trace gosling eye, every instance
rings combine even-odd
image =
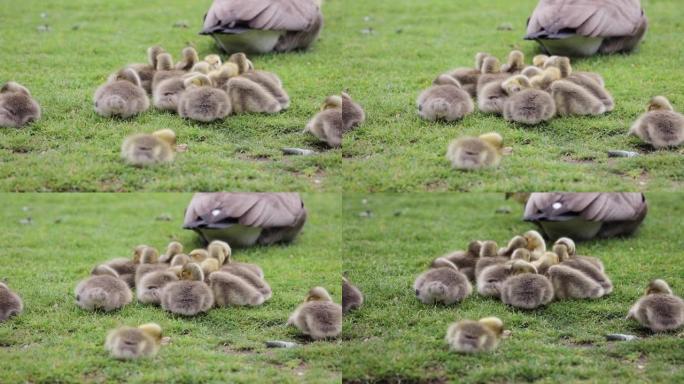
[[[416,296],[420,295],[419,294],[419,290],[417,288],[415,291]]]

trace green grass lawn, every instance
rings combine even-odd
[[[684,333],[654,336],[639,328],[638,323],[624,320],[629,308],[641,294],[650,279],[664,278],[680,296],[684,294],[684,264],[682,260],[682,238],[684,206],[681,194],[647,194],[651,210],[636,237],[578,243],[578,253],[600,257],[616,288],[611,295],[594,301],[572,300],[552,303],[544,308],[528,312],[509,308],[499,301],[474,294],[458,305],[449,307],[423,305],[415,298],[412,288],[413,281],[429,264],[432,259],[454,249],[463,249],[471,239],[493,239],[502,244],[514,235],[531,229],[532,225],[521,221],[522,210],[516,203],[494,194],[434,194],[400,195],[386,194],[366,195],[356,194],[346,195],[343,203],[344,241],[343,269],[366,295],[364,307],[345,318],[342,376],[349,382],[427,383],[458,382],[621,382],[682,382],[684,378]],[[478,319],[486,316],[499,316],[512,333],[492,354],[462,355],[448,352],[444,337],[449,324],[460,319]],[[641,340],[630,342],[605,342],[606,333],[624,333],[642,336]],[[495,212],[502,207],[510,207],[509,214]],[[370,210],[370,217],[363,217],[358,214]]]
[[[136,301],[120,310],[110,313],[94,313],[81,310],[75,304],[73,290],[79,280],[87,276],[94,265],[112,258],[128,256],[135,244],[146,243],[161,249],[172,239],[180,240],[189,249],[200,245],[194,232],[181,230],[183,211],[191,196],[186,194],[4,194],[0,217],[6,225],[0,240],[2,266],[0,276],[25,299],[25,313],[0,325],[0,382],[62,383],[81,382],[299,382],[324,383],[341,381],[338,341],[311,342],[299,336],[296,328],[284,326],[289,314],[303,299],[310,286],[319,285],[327,287],[338,303],[340,299],[340,199],[337,195],[319,193],[302,196],[309,210],[309,220],[295,242],[287,246],[258,247],[234,251],[235,260],[260,263],[273,290],[273,298],[261,307],[247,308],[213,309],[206,314],[192,318],[176,317],[156,307],[139,305]],[[120,362],[109,358],[103,347],[107,331],[120,325],[138,325],[147,322],[159,322],[172,344],[163,347],[155,359],[131,362]],[[292,340],[305,345],[294,349],[265,349],[265,340]],[[156,220],[163,215],[171,215],[171,221]],[[31,216],[31,224],[19,224]]]
[[[344,141],[343,158],[346,191],[405,191],[442,190],[465,191],[574,190],[672,190],[681,187],[684,176],[684,158],[681,151],[651,151],[626,134],[632,123],[644,109],[647,102],[653,95],[666,95],[679,111],[684,111],[684,72],[680,67],[684,47],[681,43],[683,9],[679,0],[645,0],[641,2],[650,20],[650,29],[644,42],[633,55],[599,56],[572,62],[577,70],[601,72],[616,101],[615,111],[601,117],[579,118],[556,118],[548,123],[529,128],[477,112],[453,124],[425,122],[418,117],[415,102],[420,91],[428,87],[437,75],[454,67],[473,66],[474,54],[485,51],[504,59],[511,49],[520,49],[526,54],[528,64],[538,51],[536,43],[523,41],[526,20],[538,1],[476,0],[453,1],[439,0],[375,0],[354,2],[354,6],[345,8],[340,29],[346,32],[342,47],[345,68],[351,69],[344,84],[367,110],[368,121]],[[445,156],[448,143],[460,135],[476,135],[497,130],[514,150],[513,155],[504,159],[500,169],[466,173],[452,170]],[[643,153],[641,157],[608,159],[606,151],[614,149],[630,150]],[[505,22],[513,25],[510,31],[496,29]]]
[[[327,95],[338,93],[345,85],[343,72],[336,61],[346,34],[341,28],[342,1],[330,0],[324,7],[326,26],[319,41],[310,52],[266,55],[252,57],[255,67],[279,73],[292,100],[290,109],[277,115],[251,115],[231,116],[225,121],[208,124],[184,121],[176,115],[150,110],[139,117],[123,121],[99,117],[93,110],[92,97],[95,90],[111,73],[129,63],[146,62],[146,48],[159,43],[178,59],[181,49],[188,44],[193,44],[202,56],[218,51],[211,38],[197,35],[211,1],[159,0],[144,1],[124,0],[111,1],[67,0],[49,1],[0,1],[0,84],[13,79],[27,86],[43,107],[43,119],[29,128],[0,130],[0,191],[135,191],[260,190],[339,191],[341,184],[341,150],[327,150],[312,136],[301,133],[308,120],[316,113]],[[125,166],[119,159],[120,146],[125,136],[139,132],[151,132],[161,128],[175,129],[180,143],[187,143],[190,151],[179,154],[172,165],[141,170]],[[281,147],[311,148],[322,152],[310,157],[283,157]],[[189,28],[173,28],[178,21],[186,22]],[[44,24],[49,28],[45,33],[37,30]]]

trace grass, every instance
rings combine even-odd
[[[274,293],[273,298],[261,307],[213,309],[206,314],[192,318],[174,316],[156,307],[142,306],[135,301],[121,310],[110,313],[94,313],[81,310],[74,303],[73,289],[95,264],[116,257],[127,257],[134,245],[145,242],[162,249],[171,239],[177,239],[190,249],[199,245],[197,236],[181,228],[183,210],[192,196],[185,194],[4,194],[0,217],[7,225],[0,240],[3,264],[0,276],[24,298],[25,310],[22,315],[0,325],[0,382],[64,383],[81,382],[95,383],[110,382],[229,382],[242,383],[265,382],[300,382],[323,383],[340,381],[338,341],[311,342],[299,336],[296,328],[284,326],[287,318],[312,285],[327,286],[336,301],[340,301],[340,200],[336,195],[319,193],[302,196],[309,210],[309,220],[298,238],[290,245],[250,248],[233,252],[236,259],[261,264]],[[158,322],[172,340],[154,359],[131,362],[121,362],[110,359],[103,348],[106,331],[120,325],[136,325],[151,321]],[[264,340],[293,340],[305,345],[294,349],[265,349]],[[171,221],[159,221],[156,217],[171,215]],[[23,225],[18,223],[31,216],[31,223]]]
[[[366,295],[365,305],[345,319],[342,372],[345,382],[431,383],[454,382],[472,383],[527,382],[681,382],[684,378],[684,334],[653,335],[639,327],[637,323],[623,320],[629,308],[641,294],[649,280],[656,277],[665,279],[679,295],[684,294],[684,265],[681,258],[681,233],[684,227],[680,219],[684,211],[680,194],[647,194],[650,212],[635,237],[578,243],[578,253],[600,257],[616,288],[611,295],[597,300],[571,300],[552,303],[538,310],[526,311],[509,308],[499,301],[474,294],[459,305],[446,307],[421,304],[414,296],[412,285],[416,276],[426,269],[432,259],[453,249],[462,249],[471,239],[493,239],[502,244],[514,235],[530,229],[532,225],[521,221],[522,208],[498,194],[433,194],[346,194],[343,204],[344,254],[343,269],[349,273],[349,277]],[[460,319],[478,319],[486,316],[499,316],[512,333],[492,354],[462,355],[450,353],[443,339],[449,324]],[[603,336],[608,333],[636,334],[644,338],[633,342],[606,342]],[[502,207],[509,207],[510,214],[495,212]]]
[[[523,41],[526,20],[538,1],[475,0],[451,1],[375,0],[356,3],[346,9],[341,28],[347,35],[343,41],[344,67],[352,69],[344,84],[367,111],[368,121],[346,139],[343,146],[345,191],[431,191],[612,190],[674,190],[682,186],[684,158],[681,151],[651,151],[626,134],[633,121],[642,113],[649,98],[655,95],[666,95],[679,111],[684,111],[684,74],[679,67],[679,58],[684,57],[684,46],[680,45],[683,9],[677,0],[645,0],[641,2],[650,20],[650,29],[644,42],[633,55],[598,56],[572,62],[577,70],[601,72],[616,101],[615,111],[600,117],[556,118],[548,123],[529,128],[477,112],[453,124],[425,122],[418,117],[415,105],[416,96],[439,74],[455,67],[472,66],[474,54],[484,50],[503,59],[511,49],[522,49],[529,63],[538,50],[536,43]],[[504,159],[500,168],[479,172],[461,172],[452,170],[445,156],[448,143],[460,135],[476,135],[497,130],[514,150],[513,155]],[[606,152],[613,149],[632,150],[643,154],[635,158],[608,158]],[[513,30],[496,30],[503,23],[512,23]]]
[[[339,191],[341,184],[341,150],[326,150],[313,136],[301,134],[306,122],[315,113],[326,96],[340,91],[345,85],[343,72],[338,69],[336,61],[345,33],[340,30],[342,1],[332,0],[325,4],[326,27],[313,49],[307,53],[273,54],[252,57],[256,67],[278,73],[292,99],[292,105],[286,112],[271,116],[250,114],[230,117],[225,121],[208,124],[185,121],[174,115],[152,109],[138,117],[128,120],[114,120],[97,116],[92,108],[92,94],[109,74],[129,63],[146,62],[146,48],[159,43],[177,58],[185,44],[194,44],[201,56],[218,51],[211,38],[198,35],[203,16],[211,4],[210,0],[196,1],[170,0],[93,2],[86,0],[61,0],[48,2],[30,0],[0,3],[0,45],[3,49],[0,70],[0,84],[13,79],[27,86],[43,107],[43,120],[24,129],[0,129],[0,191],[139,191],[256,190]],[[189,152],[179,154],[174,164],[147,169],[137,169],[124,165],[118,157],[123,137],[136,132],[151,132],[161,128],[172,128],[178,134],[179,142],[188,144]],[[313,148],[321,152],[315,156],[283,157],[281,147]],[[173,28],[178,21],[185,21],[189,28]],[[41,33],[37,28],[47,25],[49,29]]]

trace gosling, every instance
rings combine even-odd
[[[150,358],[156,356],[160,348],[162,337],[162,329],[158,324],[152,323],[144,324],[136,328],[124,326],[111,331],[107,335],[105,343],[105,349],[109,352],[111,357],[120,360],[132,360],[142,358]]]
[[[33,97],[27,88],[15,82],[8,82],[0,88],[0,127],[18,128],[39,120],[41,117],[41,107]]]
[[[684,141],[684,115],[674,111],[674,109],[667,98],[660,96],[653,97],[648,105],[647,112],[639,117],[629,130],[630,135],[636,136],[657,149],[680,146]]]
[[[658,279],[651,282],[646,289],[645,295],[636,302],[627,315],[627,319],[633,319],[637,321],[644,327],[648,328],[654,332],[664,332],[676,330],[684,324],[684,301],[678,296],[674,295],[668,284],[664,280]]]
[[[506,279],[502,285],[501,290],[501,299],[503,303],[515,307],[525,309],[534,309],[547,304],[553,299],[554,295],[553,287],[550,281],[544,276],[537,274],[536,268],[531,264],[522,260],[516,260],[512,262],[511,270],[512,276]]]
[[[14,292],[10,290],[8,286],[0,281],[0,323],[7,321],[11,317],[16,316],[22,313],[23,309],[23,302],[20,296]]]
[[[504,152],[502,136],[494,131],[477,137],[462,137],[451,142],[448,147],[446,157],[451,163],[453,168],[466,171],[498,167]]]
[[[110,267],[103,265],[99,265],[92,270],[91,274],[92,276],[80,282],[75,289],[75,296],[77,305],[83,309],[92,311],[100,309],[107,312],[119,309],[128,304],[132,301],[132,293],[127,283],[120,279],[118,273]]]
[[[433,81],[433,86],[422,92],[417,99],[418,114],[424,119],[432,121],[441,120],[449,122],[462,119],[465,116],[473,112],[474,106],[471,98],[469,94],[461,88],[461,84],[454,78],[448,75],[441,75]]]
[[[121,148],[121,157],[125,163],[138,167],[143,167],[172,162],[175,157],[176,133],[169,129],[157,130],[151,134],[138,134],[127,137],[124,141]]]
[[[472,285],[466,276],[458,270],[458,268],[446,258],[440,258],[432,263],[431,269],[419,275],[414,284],[413,288],[418,299],[425,304],[430,304],[441,303],[447,305],[455,304],[463,300],[472,293]]]
[[[302,333],[309,336],[314,340],[319,340],[329,338],[336,338],[341,333],[342,327],[342,306],[333,302],[326,289],[322,287],[314,287],[309,292],[304,303],[300,304],[295,310],[288,320],[287,325],[293,325],[299,329]]]
[[[342,301],[343,315],[353,310],[359,309],[363,303],[364,297],[361,291],[355,286],[349,282],[347,278],[342,277]]]
[[[491,352],[498,346],[501,337],[503,333],[503,323],[498,317],[487,317],[478,321],[468,320],[464,320],[451,324],[448,329],[445,339],[451,351],[466,353]]]
[[[146,91],[142,88],[140,79],[136,71],[130,68],[126,68],[110,76],[107,82],[96,90],[94,97],[95,112],[104,117],[112,117],[129,118],[145,111],[149,108],[150,102]]]

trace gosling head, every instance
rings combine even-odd
[[[206,75],[202,74],[194,74],[184,80],[184,85],[186,88],[210,86],[212,85],[210,78]]]
[[[320,110],[322,111],[327,109],[331,109],[342,108],[343,102],[343,100],[341,96],[337,95],[327,96],[326,98],[323,105],[322,105]]]
[[[543,68],[545,63],[549,58],[549,56],[541,54],[533,57],[533,65],[537,67]]]
[[[495,57],[490,56],[485,58],[482,66],[481,73],[483,74],[487,74],[500,73],[501,71],[501,65],[499,61],[499,60]]]
[[[195,262],[201,263],[205,260],[210,257],[209,253],[207,250],[201,249],[195,249],[189,253],[189,257]]]
[[[654,96],[649,102],[647,107],[647,111],[667,110],[671,111],[675,110],[667,98],[663,96]]]
[[[531,230],[527,232],[522,236],[527,240],[527,249],[533,252],[542,252],[546,251],[546,244],[541,234],[535,230]]]
[[[207,55],[204,59],[204,62],[208,63],[209,65],[210,70],[215,70],[220,68],[222,64],[222,60],[220,56],[216,54],[209,54],[211,55]]]
[[[667,282],[661,279],[658,279],[651,281],[647,287],[645,294],[647,295],[654,294],[671,294],[673,293]]]
[[[519,248],[514,251],[513,252],[511,256],[511,260],[524,260],[522,261],[530,262],[531,258],[531,254],[529,250],[525,248]]]
[[[218,260],[220,265],[231,262],[232,250],[229,244],[223,241],[217,240],[213,240],[209,245],[207,249],[209,253],[209,256]]]
[[[433,81],[433,85],[449,85],[461,88],[461,85],[459,81],[453,77],[447,74],[441,74]]]
[[[241,74],[255,69],[251,61],[247,57],[245,53],[240,52],[235,54],[231,55],[228,61],[234,63],[238,66],[239,72]]]
[[[163,141],[167,143],[172,147],[175,147],[177,138],[176,139],[176,135],[174,131],[170,129],[162,129],[156,131],[152,133],[152,135]],[[177,253],[183,252],[182,251],[182,247],[179,243],[175,242],[176,244],[180,245],[180,249],[181,251]]]
[[[523,90],[531,87],[531,83],[527,77],[523,75],[516,75],[511,77],[502,83],[501,87],[507,94],[511,95],[519,92]]]
[[[204,281],[204,274],[202,269],[200,265],[196,263],[189,263],[182,266],[180,279],[183,280],[200,281]]]
[[[564,56],[552,56],[545,61],[544,66],[545,69],[552,67],[559,69],[561,78],[566,78],[572,74],[572,69],[569,58]]]
[[[497,256],[498,252],[498,246],[496,242],[491,240],[483,241],[480,250],[480,257],[493,257]]]
[[[567,249],[569,256],[574,256],[576,253],[576,247],[575,242],[571,239],[567,237],[562,237],[558,239],[557,239],[554,245],[564,245]]]
[[[112,277],[119,278],[119,274],[114,269],[107,265],[103,264],[94,267],[91,271],[91,275],[94,276],[103,276],[107,275]]]
[[[444,257],[439,257],[432,262],[431,267],[432,268],[451,268],[457,270],[458,270],[457,266],[451,262],[451,261]]]
[[[141,256],[140,263],[143,264],[153,264],[158,262],[159,258],[159,253],[156,248],[150,247],[146,247],[143,251]]]
[[[511,274],[514,275],[528,273],[537,274],[537,269],[534,265],[529,262],[522,260],[517,259],[512,262],[511,267]]]
[[[332,302],[332,298],[331,297],[325,288],[319,286],[312,288],[308,293],[306,299],[307,303],[309,301],[327,301]]]

